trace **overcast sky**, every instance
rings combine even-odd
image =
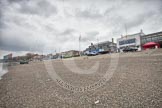
[[[104,41],[111,40],[112,37],[119,38],[121,34],[125,35],[125,24],[127,27],[128,34],[140,32],[140,28],[144,30],[142,31],[146,34],[154,32],[162,31],[162,0],[1,0],[0,3],[0,59],[5,54],[12,52],[15,56],[23,54],[27,52],[46,53],[51,53],[68,50],[72,49],[77,50],[79,49],[79,37],[81,34],[81,49],[84,50],[91,42],[96,43],[98,38],[99,41]]]

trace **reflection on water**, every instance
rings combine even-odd
[[[6,72],[7,73],[8,72],[7,65],[8,64],[0,63],[0,80],[2,75],[3,76]]]

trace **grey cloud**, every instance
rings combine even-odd
[[[45,30],[48,32],[55,32],[53,33],[58,34],[58,30],[57,30],[52,26],[54,25],[49,25],[51,24],[47,25],[44,25]]]
[[[134,18],[126,20],[125,18],[126,21],[125,21],[128,27],[128,28],[132,29],[139,26],[145,24],[149,19],[151,22],[151,19],[153,23],[154,21],[159,20],[159,17],[161,17],[161,13],[160,8],[162,8],[158,6],[156,7],[150,7],[148,8],[152,10],[147,11],[146,9],[146,11],[141,13],[141,14],[136,15]],[[162,6],[161,3],[160,5]],[[162,1],[161,2],[162,4]]]
[[[65,43],[73,40],[75,37],[77,33],[77,30],[71,28],[67,28],[67,29],[61,31],[57,29],[51,25],[45,25],[44,28],[45,31],[49,33],[48,34],[46,37],[50,40],[54,41],[54,43],[58,43],[56,42],[61,43]]]
[[[3,15],[2,19],[1,17],[0,20],[0,28],[5,29],[10,28],[11,26],[11,29],[13,25],[16,26],[14,25],[21,27],[21,28],[25,28],[30,29],[28,28],[33,29],[31,28],[36,29],[36,28],[32,23],[28,22],[26,18],[20,16],[14,15],[15,16],[11,15],[12,16],[8,15]]]
[[[0,14],[0,28],[3,28],[5,24],[4,25],[3,19],[1,13]]]
[[[7,0],[0,0],[0,45],[0,49],[7,50],[22,51],[31,49],[37,51],[35,50],[40,50],[47,45],[51,46],[53,48],[56,46],[61,48],[63,43],[67,43],[63,46],[70,49],[73,43],[78,44],[79,32],[86,33],[82,36],[81,40],[84,44],[84,45],[97,40],[98,35],[102,36],[102,40],[107,40],[109,36],[114,37],[118,37],[125,32],[124,28],[124,24],[127,24],[128,29],[132,29],[133,32],[138,32],[137,30],[141,25],[146,28],[148,28],[147,31],[152,32],[156,31],[160,29],[162,24],[162,17],[161,13],[162,9],[162,0],[155,0],[151,2],[151,0],[122,0],[122,2],[114,1],[118,2],[116,6],[112,0],[110,4],[110,0],[83,0],[79,1],[73,0],[68,0],[70,2],[66,2],[67,0],[64,0],[65,12],[68,11],[70,15],[69,16],[64,13],[62,7],[62,0],[54,0],[56,1],[51,0],[45,1],[47,0],[8,0],[8,4],[3,4],[3,1],[7,1]],[[40,41],[36,43],[34,38],[38,38]],[[90,6],[94,4],[95,9]],[[31,17],[26,17],[29,15],[35,15]],[[46,19],[47,16],[51,16],[50,18]],[[102,28],[97,30],[96,27]],[[66,24],[70,21],[70,25]],[[85,20],[80,20],[81,17]],[[155,29],[150,28],[155,26]],[[10,33],[10,36],[5,34]],[[126,11],[131,9],[133,11]],[[67,29],[64,28],[68,25]],[[56,3],[58,5],[52,5]],[[76,4],[75,6],[71,4]],[[71,15],[74,17],[69,17]],[[79,26],[78,21],[80,24]]]
[[[46,1],[40,0],[42,1],[35,2],[37,1],[27,1],[19,3],[21,7],[19,11],[22,13],[27,14],[31,14],[38,15],[47,16],[47,17],[51,15],[53,15],[57,13],[57,8],[53,5]]]
[[[162,4],[162,2],[161,0],[149,1],[145,0],[137,1],[139,0],[134,1],[130,1],[132,0],[125,2],[127,1],[123,0],[122,2],[123,3],[118,6],[111,6],[105,11],[104,16],[106,16],[106,20],[107,24],[105,25],[110,26],[116,27],[122,29],[121,27],[124,27],[125,23],[126,24],[128,29],[132,29],[139,26],[143,24],[149,19],[151,19],[155,15],[160,16],[161,13],[159,12]],[[131,8],[131,6],[136,6],[135,8]],[[130,11],[128,10],[132,10],[132,12]],[[149,9],[146,9],[147,7]],[[144,8],[145,6],[146,8]],[[135,9],[136,8],[138,9]]]
[[[7,36],[3,37],[5,36],[2,37],[1,35],[0,44],[0,50],[11,51],[41,51],[45,45],[45,43],[41,42],[38,43],[34,40],[30,40],[28,39],[24,40],[21,38],[11,38],[11,36],[9,37],[10,36],[6,37]]]
[[[35,51],[39,51],[43,49],[43,48],[46,44],[46,40],[41,39],[43,40],[41,40],[37,39],[30,31],[23,31],[23,29],[19,29],[19,32],[18,30],[6,28],[7,29],[0,29],[0,50],[11,51],[31,51],[29,50]],[[39,42],[37,41],[39,40]]]
[[[57,36],[57,41],[62,42],[66,43],[65,42],[73,41],[73,40],[75,37],[75,33],[76,33],[78,32],[74,29],[70,28],[69,29],[65,29],[65,30],[60,32],[60,31],[56,34]]]
[[[78,10],[77,12],[76,10],[76,15],[77,17],[86,18],[94,19],[101,18],[103,16],[100,12],[99,14],[99,11],[95,10]]]
[[[128,28],[131,29],[140,25],[144,23],[146,22],[144,21],[148,21],[146,20],[150,18],[157,13],[153,12],[148,12],[143,14],[138,15],[134,18],[130,20],[126,21],[126,23]]]
[[[5,22],[4,23],[2,18],[0,18],[0,30],[2,28],[6,28],[6,26],[7,26]]]
[[[81,41],[84,42],[90,42],[96,40],[98,38],[95,36],[99,35],[99,32],[97,31],[90,31],[92,32],[87,32],[86,35],[81,37]]]
[[[66,30],[60,33],[59,35],[70,35],[76,31],[75,29],[66,29]]]
[[[99,32],[97,31],[93,31],[85,33],[88,35],[86,36],[91,36],[89,37],[94,36],[95,36],[99,34]]]
[[[3,4],[1,0],[0,2],[0,29],[3,25],[3,21],[1,20],[3,20],[3,16],[2,11],[3,7],[2,3]]]
[[[15,3],[25,1],[30,1],[28,0],[6,0],[11,3],[14,3],[17,2]]]

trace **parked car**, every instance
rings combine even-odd
[[[125,47],[123,50],[123,52],[134,52],[138,50],[137,48],[133,47]]]
[[[21,64],[29,64],[29,61],[25,60],[21,60],[20,63]]]
[[[87,53],[87,56],[94,56],[98,55],[98,52],[94,51]]]

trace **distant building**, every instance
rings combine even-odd
[[[53,54],[48,54],[47,57],[48,59],[52,59],[53,58]]]
[[[87,48],[86,49],[84,52],[86,53],[84,54],[87,54],[91,52],[95,52],[94,51],[98,53],[111,53],[116,52],[117,48],[116,45],[117,44],[113,42],[113,40],[112,38],[112,42],[108,41],[100,42],[96,44],[91,43],[91,45]]]
[[[26,55],[25,55],[27,60],[31,60],[32,59],[36,56],[38,56],[38,54],[30,53],[26,53]]]
[[[12,60],[14,61],[18,61],[19,59],[18,55],[17,57],[13,57]]]
[[[0,59],[0,63],[3,63],[3,59]]]
[[[145,35],[141,29],[141,32],[139,33],[129,35],[125,36],[121,36],[123,37],[117,39],[117,44],[118,52],[123,52],[123,49],[126,47],[133,47],[138,49],[139,52],[141,49],[141,36],[144,36]]]
[[[45,55],[42,55],[42,60],[48,60],[53,59],[53,54],[49,54]]]
[[[141,46],[142,46],[147,43],[150,42],[155,42],[161,45],[160,46],[162,49],[162,31],[160,32],[158,32],[145,35],[141,36]]]
[[[57,54],[53,55],[53,59],[60,59],[61,58],[61,54],[59,53],[55,53]]]
[[[35,61],[40,60],[38,61],[43,60],[44,56],[45,55],[36,55],[31,59]]]
[[[63,52],[61,53],[62,57],[62,58],[66,58],[75,57],[79,56],[79,51],[74,50],[70,50],[70,51]]]
[[[3,59],[6,60],[12,60],[12,53],[4,56],[3,55]]]

